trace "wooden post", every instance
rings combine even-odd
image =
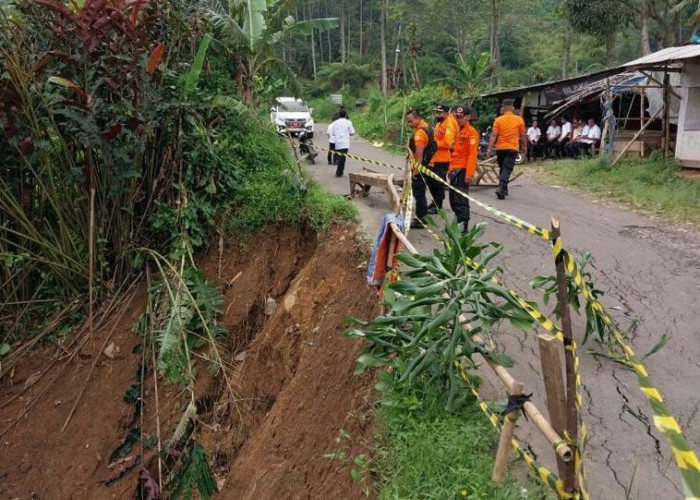
[[[607,147],[609,143],[611,134],[611,125],[609,120],[605,120],[603,124],[603,128],[599,150],[599,155],[604,156],[607,151]],[[605,88],[606,102],[609,103],[612,112],[612,95],[610,89],[610,82],[608,77],[605,83]],[[606,115],[606,111],[604,108],[603,115],[604,120]]]
[[[670,149],[670,85],[670,76],[668,72],[664,72],[663,90],[664,112],[664,159],[667,159]]]
[[[640,87],[640,133],[640,158],[645,158],[645,148],[643,130],[641,128],[644,123],[644,108],[645,92],[644,87]]]
[[[559,343],[552,335],[538,335],[540,356],[543,378],[546,394],[546,402],[550,421],[553,428],[559,435],[563,435],[566,428],[566,396],[559,354]],[[567,462],[557,455],[557,463],[559,476],[568,484],[573,485],[575,476],[574,462]]]
[[[564,335],[565,355],[566,390],[566,430],[573,439],[578,435],[578,418],[576,404],[576,375],[574,365],[574,358],[572,350],[566,347],[573,343],[571,316],[568,298],[568,291],[565,266],[562,254],[558,254],[555,258],[557,285],[557,297],[559,309],[561,316],[561,329]],[[561,237],[559,219],[552,218],[551,224],[553,241],[557,241]],[[564,491],[573,492],[575,488],[575,477],[564,477]]]
[[[517,409],[505,415],[505,416],[492,475],[492,481],[498,484],[503,484],[505,481],[505,474],[507,461],[510,449],[510,445],[513,438],[517,420],[521,411]],[[514,382],[509,391],[510,396],[518,396],[522,395],[523,388],[523,384],[519,382]]]

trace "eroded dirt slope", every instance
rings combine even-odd
[[[337,228],[319,240],[312,232],[270,227],[240,246],[225,247],[222,258],[215,252],[201,262],[209,277],[218,281],[225,292],[223,322],[229,329],[226,345],[221,346],[236,397],[231,399],[221,378],[208,375],[204,366],[197,366],[199,375],[195,390],[198,413],[203,423],[194,437],[204,445],[222,491],[215,498],[286,499],[363,498],[362,487],[350,478],[348,464],[323,457],[340,449],[335,440],[341,428],[352,436],[343,450],[352,458],[371,442],[372,378],[353,376],[354,362],[362,346],[342,336],[342,320],[350,316],[368,318],[377,312],[376,300],[365,285],[362,268],[363,253],[351,229]],[[142,355],[133,349],[142,342],[130,329],[145,307],[145,286],[135,292],[132,302],[111,315],[71,361],[57,361],[55,345],[33,353],[0,381],[0,432],[7,429],[0,439],[0,499],[128,499],[134,496],[139,470],[146,467],[156,476],[155,450],[134,448],[128,458],[143,457],[142,464],[109,487],[102,483],[119,472],[119,466],[109,468],[109,455],[120,444],[133,419],[133,407],[122,400],[141,365]],[[144,382],[145,409],[142,424],[146,435],[155,435],[158,420],[165,441],[181,418],[187,397],[180,387],[168,387],[158,378],[159,404],[156,409],[153,375],[149,373]],[[60,431],[83,385],[85,392],[65,432]],[[109,333],[116,350],[109,359],[101,350]],[[29,407],[29,411],[10,429],[9,425]],[[96,364],[89,382],[84,384],[92,365]]]

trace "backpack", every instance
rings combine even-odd
[[[425,148],[423,152],[423,157],[420,163],[424,166],[428,166],[432,158],[437,150],[437,144],[434,137],[434,132],[432,126],[422,127],[420,130],[424,130],[428,138],[428,143]],[[412,135],[410,140],[409,147],[413,153],[415,151],[415,145],[413,135]]]

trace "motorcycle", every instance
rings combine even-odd
[[[491,127],[489,126],[483,134],[481,134],[479,145],[478,159],[483,161],[488,159],[487,155],[488,147],[489,142],[491,133]],[[525,156],[520,153],[518,153],[515,163],[517,166],[525,162]]]
[[[308,131],[304,130],[299,133],[298,138],[299,151],[301,158],[307,161],[308,163],[313,164],[315,163],[315,159],[318,154],[314,146],[312,138]]]

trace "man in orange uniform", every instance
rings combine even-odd
[[[471,125],[469,121],[471,110],[467,105],[459,105],[454,110],[454,115],[459,127],[452,151],[449,165],[448,176],[450,185],[460,191],[467,192],[476,172],[479,142],[479,133]],[[449,196],[450,205],[456,216],[459,223],[463,224],[462,231],[467,234],[470,215],[469,200],[450,189]]]
[[[514,101],[510,99],[505,99],[502,104],[503,114],[495,119],[487,151],[487,157],[491,157],[491,152],[495,143],[498,164],[500,169],[499,176],[499,186],[496,192],[497,198],[503,200],[508,194],[508,184],[519,151],[525,156],[527,145],[524,120],[519,116],[514,114]]]
[[[438,104],[435,108],[435,117],[434,136],[437,148],[435,153],[432,158],[431,165],[432,171],[445,182],[450,160],[450,149],[454,142],[459,126],[455,118],[449,114],[449,106],[442,104]],[[432,178],[427,178],[427,184],[433,198],[433,203],[428,206],[428,213],[437,213],[437,210],[442,209],[443,203],[445,196],[445,188],[444,184]]]
[[[412,160],[426,167],[429,166],[432,156],[428,151],[430,142],[433,141],[433,134],[432,130],[427,122],[421,118],[419,111],[415,109],[410,109],[405,116],[406,122],[414,131],[409,141],[409,148]],[[422,222],[424,218],[428,213],[427,207],[426,190],[426,177],[422,174],[412,167],[412,188],[414,197],[416,201],[416,209],[415,218],[411,224],[411,228],[423,228]]]

